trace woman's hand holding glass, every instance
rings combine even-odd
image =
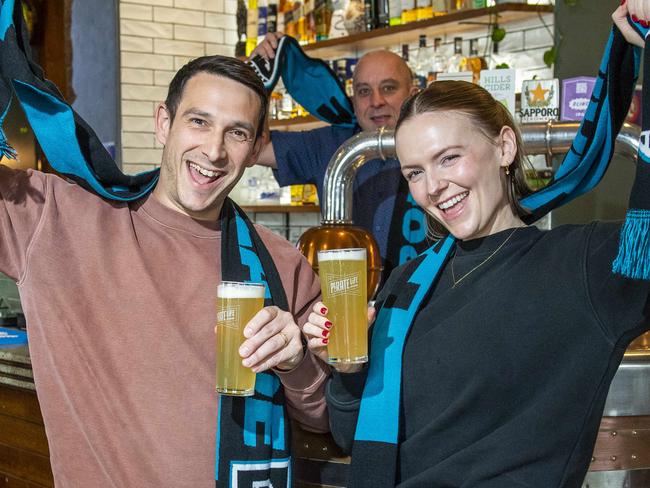
[[[303,333],[307,340],[307,346],[312,353],[324,362],[328,363],[328,355],[327,346],[329,342],[329,337],[331,332],[336,325],[331,322],[327,317],[328,309],[323,302],[317,302],[314,306],[303,328]],[[338,371],[345,373],[350,373],[359,371],[363,368],[363,364],[354,364],[339,363],[331,365]],[[372,306],[368,308],[368,322],[369,326],[374,322],[376,311]]]

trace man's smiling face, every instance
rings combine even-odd
[[[153,195],[166,206],[199,220],[215,220],[219,216],[224,200],[240,178],[246,168],[254,164],[261,143],[255,139],[260,108],[260,99],[253,90],[231,79],[200,71],[186,82],[173,121],[165,105],[158,106],[156,117],[156,135],[160,143],[164,145],[160,178]]]

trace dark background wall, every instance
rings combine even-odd
[[[612,25],[611,14],[620,3],[620,0],[577,0],[576,6],[569,6],[566,0],[556,0],[555,19],[555,31],[556,43],[559,47],[555,68],[555,76],[561,79],[577,76],[595,76],[602,56],[603,49]],[[552,218],[553,226],[565,223],[582,223],[597,219],[611,220],[624,218],[627,200],[634,174],[634,166],[631,161],[615,157],[605,177],[595,190],[577,199],[573,202],[553,212]]]
[[[119,144],[119,44],[117,0],[73,0],[72,5],[71,33],[72,51],[72,89],[76,97],[72,105],[97,133],[102,142]],[[121,154],[117,149],[116,154]]]

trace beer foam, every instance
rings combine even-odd
[[[366,259],[366,250],[362,248],[357,249],[352,249],[330,250],[326,252],[318,251],[318,258],[319,262],[338,260],[359,261]]]
[[[230,282],[224,282],[218,285],[217,296],[221,298],[263,298],[265,294],[265,287],[261,284],[249,284]]]

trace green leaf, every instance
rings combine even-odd
[[[504,39],[506,35],[506,31],[502,28],[496,25],[495,25],[492,30],[491,37],[492,42],[496,43],[500,42]]]
[[[547,67],[551,67],[554,63],[556,59],[556,49],[555,47],[551,47],[550,49],[544,52],[543,56],[543,60]]]
[[[497,65],[496,65],[495,69],[509,69],[510,67],[508,63],[507,63],[504,62]]]

